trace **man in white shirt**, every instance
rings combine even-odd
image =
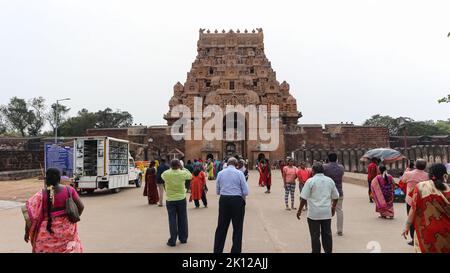
[[[339,198],[339,193],[332,179],[324,175],[324,169],[322,163],[316,162],[312,168],[312,175],[314,176],[307,180],[302,190],[300,206],[297,213],[297,217],[299,220],[304,206],[308,204],[308,223],[310,232],[312,249],[312,253],[321,253],[321,247],[320,236],[322,239],[322,243],[325,253],[332,253],[332,242],[331,219],[334,215],[336,210],[336,206]]]

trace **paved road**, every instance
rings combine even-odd
[[[141,189],[131,188],[122,190],[119,194],[111,194],[107,192],[99,192],[89,196],[82,196],[86,209],[79,224],[79,232],[86,252],[211,252],[212,250],[218,211],[218,199],[214,192],[214,182],[208,181],[211,190],[208,194],[209,208],[195,209],[191,202],[188,209],[189,221],[189,243],[172,248],[165,245],[168,237],[168,229],[166,209],[147,205]],[[245,219],[243,252],[310,252],[310,240],[306,218],[297,221],[295,211],[284,211],[284,193],[279,172],[275,170],[273,190],[270,195],[264,193],[265,189],[257,187],[257,172],[250,172],[250,195],[247,200],[247,206]],[[369,204],[365,187],[348,183],[344,183],[344,212],[344,237],[333,236],[334,252],[367,252],[378,249],[382,252],[412,252],[412,249],[400,235],[406,217],[405,204],[395,204],[396,219],[392,220],[379,219],[374,210],[373,204]],[[23,220],[19,208],[12,206],[12,208],[0,210],[1,230],[0,235],[0,252],[30,252],[30,246],[23,241]],[[225,250],[230,250],[231,225]],[[335,233],[335,219],[333,219],[333,232]]]

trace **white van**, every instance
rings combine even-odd
[[[82,192],[92,192],[96,189],[101,189],[106,188],[116,192],[120,191],[120,188],[132,186],[140,187],[142,183],[142,174],[141,170],[135,167],[134,161],[129,152],[129,141],[103,136],[96,136],[94,137],[83,137],[74,139],[74,180],[75,188]]]

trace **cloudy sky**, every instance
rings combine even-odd
[[[0,0],[0,104],[5,104],[12,95],[28,99],[37,96],[44,96],[50,103],[59,98],[70,97],[71,101],[64,103],[72,109],[72,116],[83,107],[93,111],[108,107],[130,111],[138,124],[164,124],[163,115],[167,111],[174,84],[178,81],[183,83],[195,57],[199,28],[214,29],[251,29],[260,27],[264,29],[266,53],[280,81],[287,80],[303,114],[302,123],[331,123],[351,121],[361,123],[371,115],[379,113],[395,116],[408,116],[418,120],[450,118],[450,105],[437,104],[437,99],[450,92],[450,38],[446,37],[450,30],[450,0],[379,0],[251,1],[203,1],[70,0]]]

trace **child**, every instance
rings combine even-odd
[[[207,205],[206,193],[208,190],[206,184],[206,174],[199,168],[195,168],[195,169],[192,175],[191,186],[191,194],[190,201],[193,200],[196,208],[199,208],[200,205],[199,200],[201,199],[204,206],[206,209]]]

